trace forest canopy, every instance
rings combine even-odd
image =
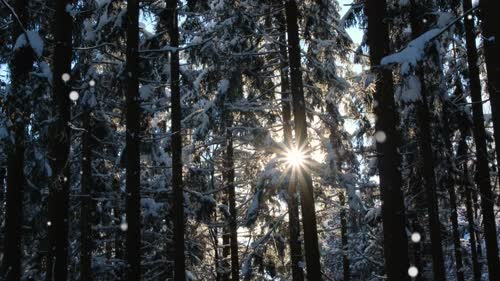
[[[500,18],[495,0],[0,0],[0,281],[106,281],[111,280],[236,281],[265,280],[320,281],[500,280],[499,238],[500,184]]]

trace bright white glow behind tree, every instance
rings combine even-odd
[[[285,157],[287,164],[293,167],[298,167],[303,166],[306,159],[304,152],[297,148],[291,148],[286,152]]]

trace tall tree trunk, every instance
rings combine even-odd
[[[235,281],[239,280],[239,270],[238,251],[237,228],[236,200],[235,195],[234,177],[235,177],[234,171],[233,153],[233,141],[232,132],[229,126],[227,130],[227,134],[226,163],[226,171],[227,175],[226,182],[226,186],[228,195],[228,199],[230,216],[229,220],[230,242],[231,264],[231,280]]]
[[[179,66],[179,52],[177,49],[179,45],[179,37],[177,13],[177,0],[167,0],[168,19],[169,24],[168,28],[170,40],[170,46],[176,49],[171,52],[170,70],[171,90],[172,126],[172,163],[175,163],[172,168],[172,180],[174,215],[174,238],[175,250],[174,259],[175,263],[174,276],[174,281],[185,281],[186,277],[185,270],[185,257],[184,252],[185,248],[184,235],[185,228],[184,223],[184,204],[182,174],[182,132],[181,123],[182,119],[181,112],[181,102]]]
[[[24,182],[25,184],[24,173],[25,129],[25,121],[29,115],[25,110],[26,106],[24,104],[23,97],[26,91],[24,84],[29,78],[29,73],[32,69],[34,54],[30,46],[25,46],[14,51],[14,57],[10,64],[12,92],[9,97],[7,113],[11,119],[12,126],[11,131],[14,137],[14,143],[8,148],[7,165],[7,181],[5,209],[5,216],[4,259],[0,275],[7,281],[20,281],[22,274],[21,266],[22,252],[21,246],[22,236],[23,206]],[[16,0],[14,9],[21,23],[26,26],[29,16],[27,8],[27,1],[23,0]],[[14,44],[18,37],[24,36],[23,26],[14,20],[12,38]],[[3,183],[5,174],[5,170],[2,169],[3,176],[1,178],[0,188],[3,188]]]
[[[295,0],[286,0],[285,5],[285,10],[287,27],[289,60],[290,70],[292,102],[293,108],[296,143],[298,148],[305,151],[307,157],[309,157],[308,149],[309,149],[307,130],[306,109],[303,86],[301,66],[300,43],[298,25],[298,8]],[[322,276],[318,240],[316,217],[312,179],[308,171],[298,166],[297,185],[300,190],[302,217],[304,236],[305,256],[308,280],[322,281]]]
[[[451,215],[450,219],[452,224],[452,231],[454,246],[454,251],[456,267],[456,271],[457,281],[464,281],[463,267],[462,254],[461,249],[460,236],[458,228],[457,204],[456,197],[455,187],[452,180],[447,184],[448,193],[449,191]]]
[[[462,184],[464,189],[466,208],[466,215],[468,223],[469,239],[470,246],[471,250],[471,259],[473,271],[473,281],[481,281],[481,267],[478,258],[476,244],[476,230],[474,219],[474,212],[472,204],[471,193],[469,178],[468,168],[467,163],[467,147],[465,130],[461,130],[461,139],[458,148],[458,157],[463,159],[462,167],[463,173],[463,179]]]
[[[139,60],[138,52],[139,44],[139,28],[138,24],[139,10],[138,0],[128,0],[127,9],[127,33],[126,68],[125,70],[127,83],[126,106],[126,221],[127,225],[126,242],[126,253],[127,281],[139,281],[141,278],[141,253],[140,248],[141,244],[140,221],[140,152],[139,148],[140,144],[140,111],[138,90]]]
[[[228,261],[230,257],[230,235],[228,230],[228,226],[227,226],[223,228],[222,241],[222,253],[221,270],[222,268],[221,280],[225,281],[229,281],[230,279],[230,272],[229,268],[230,266]],[[223,204],[227,206],[229,201],[225,200]]]
[[[288,183],[287,192],[288,190],[287,198],[289,225],[289,238],[292,274],[292,281],[304,281],[304,273],[300,264],[302,260],[302,252],[300,238],[300,224],[298,202],[299,198],[297,192],[296,185],[291,179]],[[293,145],[292,136],[290,94],[290,88],[289,73],[287,69],[288,63],[288,55],[286,45],[286,36],[285,19],[283,13],[278,14],[279,20],[280,42],[282,43],[280,46],[281,66],[280,71],[281,89],[282,114],[284,141],[286,147],[289,148]]]
[[[340,210],[341,232],[341,238],[343,266],[343,281],[350,281],[350,269],[348,253],[348,245],[347,226],[346,211],[347,207],[344,192],[342,189],[339,193]]]
[[[445,274],[444,259],[442,247],[442,240],[440,228],[441,224],[439,220],[439,213],[436,192],[435,161],[433,154],[431,139],[430,113],[429,111],[428,100],[422,71],[418,71],[422,87],[421,94],[421,99],[416,106],[417,108],[417,118],[420,136],[419,137],[419,144],[423,161],[422,167],[423,169],[425,193],[427,200],[427,207],[430,233],[434,280],[439,281],[446,280]]]
[[[448,121],[448,116],[452,115],[446,96],[443,99],[442,111],[443,120],[442,134],[446,149],[447,154],[445,157],[445,174],[442,180],[443,189],[447,190],[449,194],[450,212],[450,219],[452,226],[452,235],[454,247],[454,252],[456,268],[455,267],[457,281],[464,281],[463,264],[461,247],[460,236],[458,228],[457,199],[455,187],[454,168],[451,159],[453,152],[453,148],[451,140],[453,136],[449,129],[450,125]]]
[[[71,0],[57,0],[55,7],[55,32],[54,36],[55,47],[53,55],[54,73],[53,91],[54,99],[56,102],[56,120],[51,134],[53,138],[51,142],[50,153],[50,157],[54,173],[53,183],[50,190],[48,211],[49,213],[49,219],[48,223],[49,229],[49,265],[47,277],[50,281],[54,280],[59,281],[67,280],[68,262],[68,229],[70,174],[69,158],[71,134],[69,125],[70,119],[70,100],[68,97],[70,90],[70,81],[65,82],[62,78],[63,74],[71,75],[72,47],[72,17],[66,10],[66,6],[71,4]]]
[[[480,16],[482,24],[482,35],[483,39],[487,72],[488,87],[489,93],[494,132],[496,154],[497,160],[497,169],[500,169],[500,43],[500,18],[497,13],[497,1],[493,0],[480,0],[479,4],[480,10]],[[500,270],[498,261],[498,257],[495,264],[488,265],[490,270],[495,267],[497,271],[495,276],[500,277]],[[471,7],[471,0],[464,0],[464,6]],[[474,24],[471,20],[469,23],[473,28]]]
[[[438,202],[436,194],[436,187],[435,164],[434,153],[432,148],[431,125],[429,104],[425,74],[422,62],[415,71],[420,80],[421,88],[421,100],[415,103],[419,133],[418,141],[419,141],[420,150],[423,161],[422,170],[423,168],[425,195],[426,193],[429,225],[431,244],[431,249],[433,265],[433,273],[435,281],[442,281],[446,280],[443,250],[442,247],[442,237],[441,237]],[[410,0],[411,4],[411,19],[412,37],[415,38],[423,33],[417,12],[417,6],[414,0]]]
[[[472,73],[471,66],[477,66],[477,53],[475,58],[469,53],[473,51],[468,46],[469,67],[471,74],[471,93],[473,104],[473,110],[477,111],[477,118],[474,114],[474,129],[478,170],[478,184],[481,195],[481,205],[483,218],[485,242],[486,242],[486,253],[488,262],[489,280],[500,280],[500,266],[494,206],[494,197],[491,188],[485,137],[484,124],[484,120],[482,114],[482,107],[480,87],[480,82],[477,86],[473,86],[473,76],[477,76],[479,81],[479,72]],[[483,33],[482,34],[484,39],[488,83],[493,121],[497,156],[497,162],[500,162],[500,51],[500,18],[497,14],[497,1],[489,0],[481,0],[480,3]],[[477,87],[479,91],[474,98],[472,90],[473,87]],[[470,0],[465,0],[464,5],[471,6]],[[471,21],[469,25],[473,33],[473,24]],[[472,33],[469,37],[474,38]]]
[[[229,235],[231,262],[231,281],[239,281],[239,264],[238,249],[237,224],[236,201],[234,179],[235,181],[234,159],[233,136],[232,132],[233,120],[233,116],[231,112],[226,109],[227,111],[223,122],[225,122],[226,138],[226,151],[224,159],[224,166],[223,181],[225,186],[229,208],[229,226],[228,224]],[[231,87],[229,95],[229,100],[226,102],[231,102],[235,96],[239,95],[242,90],[241,74],[237,70],[230,79]]]
[[[80,231],[81,238],[80,255],[81,281],[92,281],[91,268],[91,260],[92,256],[91,253],[92,249],[91,246],[92,234],[90,221],[91,203],[91,196],[90,192],[92,184],[92,174],[91,167],[92,159],[90,143],[91,134],[90,121],[91,117],[90,114],[90,110],[87,105],[83,113],[83,125],[84,131],[82,137],[82,159],[81,166],[82,164],[81,187],[81,199],[82,197],[80,215],[81,222]]]
[[[385,270],[389,281],[409,280],[407,272],[409,266],[408,253],[408,243],[405,228],[405,211],[403,195],[401,190],[402,178],[400,170],[401,162],[401,157],[398,152],[400,141],[400,136],[397,128],[398,120],[394,98],[394,91],[392,74],[390,70],[379,68],[380,60],[389,53],[389,41],[388,28],[385,22],[386,12],[386,0],[374,0],[365,2],[365,12],[368,17],[368,43],[370,47],[370,56],[372,71],[377,74],[376,90],[374,96],[377,105],[374,109],[377,117],[376,122],[376,131],[386,135],[385,141],[377,142],[378,164],[382,205],[382,215],[384,243]]]

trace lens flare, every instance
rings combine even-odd
[[[303,165],[306,159],[304,152],[296,148],[291,148],[293,149],[288,150],[285,155],[285,159],[288,164],[293,167],[299,167]]]

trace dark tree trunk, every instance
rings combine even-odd
[[[457,203],[456,198],[455,186],[451,180],[451,184],[447,184],[447,188],[449,193],[450,199],[450,207],[451,215],[450,219],[452,224],[452,231],[454,246],[454,253],[455,257],[456,269],[457,281],[464,281],[463,266],[461,247],[459,230],[458,229]]]
[[[472,186],[475,188],[470,188],[471,193],[472,197],[472,202],[474,213],[475,221],[479,222],[480,220],[480,216],[478,199],[477,188],[476,186]],[[482,244],[481,239],[482,239],[480,227],[476,225],[475,229],[477,248],[476,246],[478,257],[478,259],[482,267],[482,260],[483,255],[482,250]]]
[[[140,111],[138,90],[139,60],[138,52],[139,44],[139,28],[138,24],[139,10],[138,0],[128,0],[127,9],[127,41],[125,79],[127,82],[126,105],[126,208],[126,221],[127,225],[126,242],[126,251],[127,281],[139,281],[141,278],[141,253],[140,248],[141,244],[140,221],[140,152],[139,148],[140,144]]]
[[[14,123],[15,144],[8,153],[6,205],[5,208],[5,234],[4,247],[5,251],[4,260],[2,271],[2,276],[4,276],[6,281],[19,281],[22,275],[21,266],[22,251],[21,248],[22,232],[23,208],[24,172],[23,174],[24,162],[24,142],[25,138],[24,133],[24,121],[18,121]],[[24,114],[15,109],[17,112],[15,116],[22,118],[17,114]]]
[[[228,261],[230,257],[230,235],[228,231],[228,227],[224,227],[223,229],[222,240],[222,253],[221,270],[222,268],[221,280],[225,281],[229,281],[230,279],[230,272],[229,268],[230,266]],[[227,200],[224,200],[224,205],[228,206],[227,205]]]
[[[53,183],[50,188],[48,212],[49,212],[49,255],[47,279],[59,281],[67,280],[68,264],[68,220],[70,177],[70,171],[69,158],[71,134],[69,125],[70,119],[70,100],[68,97],[70,90],[70,81],[66,82],[62,80],[63,74],[71,74],[72,48],[72,17],[66,10],[66,6],[72,3],[68,0],[58,0],[55,5],[55,32],[54,36],[55,47],[53,55],[54,72],[53,91],[54,99],[56,102],[56,114],[57,118],[51,134],[53,136],[50,149],[50,157],[52,164],[54,175]]]
[[[229,211],[229,223],[228,227],[229,235],[231,263],[231,281],[239,281],[239,265],[238,248],[236,203],[234,179],[235,179],[234,160],[233,135],[232,133],[233,119],[232,113],[226,109],[224,121],[225,123],[226,151],[224,159],[224,165],[223,182],[224,182],[227,195]],[[242,90],[241,74],[235,73],[231,79],[231,87],[228,100],[225,102],[231,102],[235,96],[239,95]]]
[[[307,130],[306,110],[301,69],[300,43],[298,25],[298,8],[295,0],[286,0],[285,5],[285,9],[288,39],[288,47],[292,98],[295,132],[297,147],[305,152],[309,158],[307,151],[309,148]],[[302,215],[304,238],[305,256],[308,280],[322,281],[322,275],[319,250],[313,187],[312,183],[312,179],[308,171],[298,167],[297,183],[300,193]]]
[[[500,39],[500,18],[497,13],[498,9],[498,2],[494,0],[480,0],[479,6],[480,8],[480,16],[482,24],[482,32],[481,34],[483,38],[488,85],[488,89],[490,98],[491,110],[493,123],[495,143],[497,163],[497,169],[500,169],[500,85],[500,44],[498,43]],[[495,264],[488,265],[490,270],[495,267],[497,271],[494,276],[500,277],[500,270],[498,261],[498,257]],[[464,6],[471,7],[471,0],[464,0]],[[468,21],[473,31],[474,29],[474,22]]]
[[[389,41],[388,28],[385,23],[386,11],[386,0],[375,0],[365,2],[365,12],[368,17],[368,43],[370,47],[370,54],[372,71],[377,74],[376,91],[373,96],[378,105],[374,108],[377,117],[376,124],[376,131],[384,133],[386,137],[385,142],[377,142],[378,164],[381,194],[384,243],[384,252],[387,280],[394,281],[409,280],[407,272],[409,266],[408,253],[408,243],[405,228],[405,211],[403,195],[401,190],[402,178],[400,170],[401,160],[398,150],[400,143],[400,136],[397,128],[398,120],[394,98],[394,91],[392,74],[390,70],[379,68],[380,60],[389,53]]]
[[[420,136],[418,138],[423,162],[422,166],[424,178],[424,185],[427,202],[427,208],[428,214],[432,256],[434,280],[439,281],[446,280],[445,274],[444,259],[442,247],[442,240],[440,228],[441,224],[439,220],[439,213],[436,192],[435,161],[432,148],[431,137],[430,115],[426,90],[422,71],[418,71],[422,87],[421,95],[421,99],[416,106],[417,108],[417,118]]]
[[[12,91],[9,97],[7,111],[12,123],[11,131],[14,136],[14,144],[7,148],[7,181],[5,209],[5,216],[4,259],[0,275],[7,281],[21,281],[22,271],[21,267],[22,251],[21,243],[22,239],[23,205],[24,183],[25,183],[24,174],[25,130],[25,121],[30,114],[24,111],[26,107],[22,98],[25,87],[23,86],[29,78],[29,73],[32,69],[34,57],[33,50],[28,46],[14,50],[14,57],[10,64],[11,74]],[[23,0],[16,0],[14,8],[19,19],[23,25],[27,24],[29,16],[27,8],[27,1]],[[14,20],[12,38],[14,43],[19,36],[25,36],[22,27]],[[3,188],[5,172],[2,168],[2,174],[0,188]]]
[[[473,104],[473,110],[478,111],[477,118],[474,114],[474,130],[478,170],[478,184],[481,195],[481,205],[483,218],[485,242],[486,242],[486,253],[488,262],[489,280],[500,280],[500,266],[498,246],[496,226],[494,210],[494,197],[491,188],[485,137],[484,124],[484,120],[482,114],[482,105],[480,93],[480,83],[476,86],[479,90],[475,98],[473,95],[473,76],[477,76],[479,82],[479,72],[472,73],[471,66],[477,69],[477,53],[475,59],[468,47],[469,69],[471,73],[471,93]],[[483,24],[482,35],[484,39],[488,83],[493,121],[495,138],[495,144],[497,155],[497,162],[500,162],[500,51],[500,45],[498,42],[500,39],[500,18],[497,14],[497,1],[489,0],[480,0],[481,16]],[[470,5],[470,0],[463,3]],[[473,23],[471,22],[471,27],[473,30]],[[472,33],[469,37],[474,38]]]
[[[347,207],[345,198],[344,191],[340,191],[339,194],[340,210],[341,232],[342,251],[343,267],[343,281],[350,281],[350,269],[348,251],[348,245],[347,226],[346,211]]]
[[[471,251],[471,258],[473,273],[473,281],[481,281],[481,267],[478,258],[476,244],[476,229],[474,219],[474,212],[472,204],[471,192],[470,185],[468,168],[467,163],[467,147],[465,130],[461,130],[461,139],[458,148],[458,157],[463,158],[462,161],[463,179],[462,184],[464,189],[466,210],[466,215],[468,223],[468,229],[470,238],[469,240]]]
[[[442,132],[447,154],[445,157],[446,171],[442,180],[443,189],[448,191],[449,195],[450,211],[450,219],[452,226],[452,235],[454,247],[454,251],[457,281],[464,281],[463,264],[460,237],[458,226],[457,201],[455,186],[456,185],[453,172],[454,168],[451,159],[453,153],[452,138],[453,136],[449,129],[450,125],[448,119],[451,114],[451,112],[446,96],[443,100],[442,110],[443,110],[442,116],[443,122]]]
[[[424,179],[424,185],[427,202],[427,206],[431,245],[431,250],[433,265],[433,275],[435,281],[442,281],[446,280],[443,251],[442,246],[441,228],[436,190],[435,161],[432,147],[431,126],[429,103],[424,68],[421,62],[415,71],[421,83],[421,100],[415,103],[419,133],[418,141],[423,162],[422,167]],[[417,37],[423,32],[422,27],[418,19],[417,6],[415,0],[411,0],[411,19],[410,17],[413,38]]]
[[[227,132],[226,165],[225,169],[226,175],[226,186],[228,198],[230,218],[229,219],[230,242],[231,264],[231,280],[235,281],[239,280],[239,270],[238,251],[237,228],[236,200],[235,195],[234,177],[235,177],[234,171],[233,153],[233,147],[232,132],[229,125]]]
[[[302,252],[300,238],[300,224],[298,202],[298,196],[295,183],[289,180],[287,189],[288,193],[287,198],[289,225],[289,238],[292,273],[292,281],[304,281],[304,273],[300,264],[302,261]],[[288,65],[288,55],[286,45],[286,26],[284,15],[280,12],[278,22],[281,35],[280,38],[281,45],[280,46],[281,66],[280,70],[281,86],[281,94],[283,127],[284,141],[286,148],[290,148],[293,143],[292,138],[292,130],[290,96],[290,88],[289,73],[287,69]]]
[[[92,250],[91,245],[92,237],[90,213],[92,205],[90,192],[92,184],[92,179],[91,162],[92,164],[90,141],[91,135],[90,118],[91,120],[90,110],[87,106],[83,113],[83,125],[84,131],[82,137],[82,159],[81,166],[82,164],[81,187],[81,211],[80,215],[81,223],[81,240],[80,253],[81,281],[92,281],[91,266]]]
[[[185,281],[186,277],[185,270],[185,257],[184,252],[185,248],[184,235],[184,204],[182,174],[182,133],[181,122],[182,120],[181,111],[179,63],[179,53],[176,49],[171,52],[170,71],[171,88],[172,140],[172,163],[175,163],[172,168],[172,184],[173,196],[174,238],[175,250],[174,259],[175,263],[174,276],[174,281]],[[168,22],[168,29],[171,47],[176,48],[179,46],[179,36],[177,14],[177,0],[167,0]]]

